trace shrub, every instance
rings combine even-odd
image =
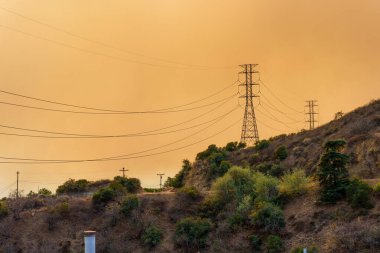
[[[51,196],[52,194],[53,193],[49,190],[45,188],[41,188],[38,192],[39,195],[47,196]]]
[[[5,217],[9,214],[9,210],[7,205],[5,201],[0,201],[0,219]]]
[[[240,143],[236,142],[229,142],[224,149],[229,152],[231,152],[239,150],[246,147],[246,144],[244,143],[238,142]]]
[[[117,192],[122,193],[120,194],[127,192],[131,193],[135,193],[139,191],[141,188],[141,183],[139,179],[135,178],[129,178],[117,176],[117,177],[114,178],[114,182],[111,183],[110,186],[112,188]]]
[[[230,229],[235,230],[244,225],[246,221],[246,217],[240,213],[232,213],[228,218],[228,224]]]
[[[181,188],[178,192],[179,195],[185,197],[182,199],[190,199],[194,201],[200,199],[201,197],[201,195],[197,188],[193,187]]]
[[[280,165],[276,164],[274,164],[267,162],[263,162],[254,167],[254,169],[258,171],[267,175],[273,176],[276,177],[280,177],[282,174],[283,176],[283,171]]]
[[[253,175],[254,185],[254,189],[256,194],[256,198],[258,201],[262,201],[275,202],[278,198],[278,190],[279,180],[276,178],[269,176],[267,176],[261,173],[256,173]]]
[[[89,183],[87,180],[83,179],[78,180],[70,179],[67,181],[62,185],[58,186],[56,193],[58,194],[69,193],[67,194],[74,193],[79,193],[84,192],[86,191],[89,184]]]
[[[216,196],[209,196],[199,205],[198,209],[198,213],[201,217],[214,218],[221,212],[225,205],[225,201],[223,200],[218,199]]]
[[[189,217],[181,220],[176,224],[175,236],[175,240],[176,244],[183,247],[187,247],[188,250],[195,249],[199,249],[205,247],[207,240],[208,234],[212,227],[212,223],[207,219],[196,217]]]
[[[348,172],[346,167],[349,159],[349,157],[339,152],[345,146],[345,142],[341,140],[334,141],[328,141],[324,146],[325,152],[322,156],[319,163],[319,169],[317,173],[317,177],[321,188],[321,194],[320,201],[327,203],[336,203],[336,201],[341,199],[345,197],[346,189],[349,182],[349,177]]]
[[[216,198],[220,201],[226,203],[236,200],[238,203],[242,201],[245,195],[249,195],[254,193],[253,182],[254,184],[251,174],[249,170],[234,166],[222,177],[217,179],[212,186],[212,190]]]
[[[160,229],[153,225],[150,225],[144,232],[142,236],[142,240],[143,244],[151,248],[155,247],[156,246],[161,243],[162,237],[162,233]]]
[[[261,238],[257,235],[251,235],[250,237],[249,235],[249,240],[251,247],[254,253],[255,252],[260,252],[261,250],[262,241]]]
[[[266,231],[275,231],[279,230],[285,226],[285,221],[284,217],[283,212],[279,207],[271,203],[267,202],[259,202],[255,204],[255,207],[250,216],[251,220],[251,222],[253,225],[263,229]]]
[[[266,248],[266,252],[269,253],[278,253],[283,251],[284,249],[284,245],[282,240],[279,236],[273,235],[269,235],[266,240],[265,246]]]
[[[164,186],[169,187],[179,188],[183,186],[184,184],[184,179],[187,174],[188,174],[192,167],[191,168],[191,164],[189,160],[185,159],[183,162],[182,169],[176,174],[174,178],[168,177],[167,181],[165,182]]]
[[[287,150],[285,146],[280,146],[280,147],[276,149],[275,154],[277,159],[282,160],[286,159],[288,155],[288,154]]]
[[[64,202],[57,204],[52,211],[52,212],[57,214],[62,217],[66,217],[68,216],[70,211],[69,204],[67,201],[64,201]]]
[[[121,204],[121,208],[120,210],[122,214],[126,216],[130,214],[132,210],[136,209],[138,207],[139,203],[138,197],[135,195],[127,195],[124,199]]]
[[[268,140],[263,140],[256,142],[255,148],[256,147],[258,150],[262,150],[268,147],[269,147],[270,143]]]
[[[368,209],[373,208],[373,204],[371,202],[371,198],[372,188],[365,182],[359,179],[355,179],[351,180],[347,188],[347,199],[353,208],[363,207]]]
[[[95,192],[92,198],[92,202],[96,207],[100,207],[104,206],[115,198],[116,194],[114,190],[113,189],[109,187],[99,189],[96,193]]]
[[[378,183],[373,186],[373,191],[375,195],[379,196],[380,194],[380,183]]]
[[[216,175],[219,176],[223,176],[232,166],[232,164],[228,161],[222,161],[219,166],[217,172],[216,170]]]
[[[196,155],[196,160],[204,160],[208,158],[211,154],[219,151],[220,149],[214,144],[211,145],[210,144],[206,150],[201,152]]]
[[[292,172],[288,173],[287,173],[282,177],[279,186],[279,192],[284,195],[291,197],[302,194],[302,193],[306,192],[308,183],[309,183],[309,179],[305,174],[304,170],[298,169],[297,169]]]

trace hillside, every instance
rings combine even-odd
[[[380,177],[380,100],[376,100],[345,115],[341,118],[330,122],[315,129],[288,135],[281,135],[274,137],[269,140],[269,146],[263,149],[252,147],[229,153],[227,158],[233,165],[254,167],[262,163],[278,163],[283,171],[290,170],[296,168],[304,168],[308,174],[314,173],[317,169],[318,162],[325,142],[329,140],[342,139],[347,142],[346,148],[343,152],[350,155],[350,160],[349,171],[351,176],[356,176],[361,178],[370,179]],[[211,182],[207,176],[209,169],[208,163],[200,160],[194,162],[192,170],[186,175],[185,180],[187,186],[195,185],[202,190],[206,190],[210,188]],[[279,146],[283,146],[287,149],[288,156],[285,160],[279,161],[275,156],[275,151]]]
[[[248,148],[234,144],[221,148],[213,147],[200,153],[194,162],[185,161],[182,169],[176,177],[167,182],[168,190],[163,192],[149,193],[140,190],[138,179],[117,179],[92,184],[86,191],[95,192],[94,198],[85,194],[70,194],[62,190],[60,196],[34,196],[17,199],[8,199],[0,203],[0,253],[83,252],[83,230],[97,230],[97,252],[123,253],[130,252],[254,252],[299,252],[297,248],[308,247],[311,252],[362,252],[367,253],[380,251],[380,199],[378,190],[368,194],[371,207],[354,206],[352,200],[341,199],[334,204],[318,204],[320,187],[313,179],[325,144],[328,140],[343,139],[348,143],[341,152],[350,155],[349,170],[350,176],[363,178],[372,185],[380,181],[380,101],[377,100],[316,129],[286,136],[282,135]],[[281,195],[280,187],[286,172],[296,171],[295,168],[303,168],[309,177],[305,182],[303,191],[293,195]],[[248,168],[231,168],[232,164]],[[1,212],[7,208],[8,214]],[[258,221],[256,214],[262,215]]]

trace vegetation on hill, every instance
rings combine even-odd
[[[380,155],[380,101],[375,101],[368,106],[342,116],[330,123],[316,129],[289,135],[283,135],[260,141],[254,146],[248,148],[237,142],[230,142],[224,147],[209,145],[207,149],[197,154],[195,161],[184,160],[182,167],[175,177],[169,178],[165,185],[175,191],[143,193],[138,179],[121,177],[93,182],[70,179],[59,187],[56,195],[45,189],[21,198],[8,198],[0,201],[0,252],[83,252],[83,230],[92,229],[97,231],[97,252],[219,252],[223,253],[238,252],[301,252],[305,247],[310,252],[362,252],[367,253],[380,251],[380,227],[379,223],[380,195],[379,169]],[[359,115],[362,121],[358,124],[353,119]]]

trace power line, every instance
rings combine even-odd
[[[300,115],[297,113],[286,113],[282,111],[273,103],[262,93],[260,93],[263,98],[264,98],[263,101],[266,102],[267,106],[274,111],[275,111],[283,115],[290,120],[297,122],[299,121],[295,119],[294,118],[289,116],[289,114],[291,114],[296,115],[294,114]]]
[[[259,106],[261,106],[272,118],[272,119],[284,124],[295,124],[303,122],[304,121],[300,121],[286,122],[279,119],[264,106],[264,104],[260,104]]]
[[[114,158],[110,159],[106,158],[102,159],[84,160],[75,160],[77,161],[72,160],[60,161],[36,159],[13,158],[4,157],[0,157],[1,159],[22,160],[26,162],[19,162],[21,161],[15,162],[16,161],[8,162],[0,162],[0,163],[31,164],[47,164],[66,163],[81,162],[100,161],[104,161],[123,160],[140,158],[149,157],[153,156],[172,152],[187,148],[188,147],[193,146],[204,141],[212,138],[226,131],[241,122],[242,119],[239,119],[239,120],[230,125],[217,133],[193,143],[180,147],[164,151],[149,154],[136,156],[132,156],[124,157],[127,155],[120,156],[120,158]],[[30,161],[32,162],[27,162],[24,160]],[[32,161],[34,160],[35,162]]]
[[[153,67],[168,68],[178,68],[178,67],[170,65],[165,65],[146,62],[136,60],[128,59],[123,57],[107,54],[101,53],[83,48],[75,46],[62,42],[55,40],[54,40],[41,36],[30,33],[8,26],[1,24],[0,23],[0,27],[7,29],[11,31],[25,35],[34,38],[45,41],[65,47],[89,54],[108,58],[124,62],[132,63],[136,64],[145,65]],[[212,70],[212,68],[199,68],[196,70]],[[180,69],[195,69],[193,68],[186,68],[184,67]]]
[[[16,181],[13,182],[5,187],[1,189],[3,190],[0,191],[0,194],[2,194],[6,191],[10,189],[12,186],[16,184]]]
[[[164,127],[151,130],[133,133],[128,134],[130,135],[139,135],[157,132],[158,131],[164,130],[179,126],[191,122],[200,118],[220,108],[227,103],[232,100],[233,96],[231,99],[227,100],[213,108],[212,109],[205,112],[190,119],[171,125]],[[74,133],[57,132],[51,131],[39,130],[27,128],[22,128],[13,126],[5,125],[0,125],[0,127],[19,130],[34,132],[62,135],[79,136],[101,136],[99,135],[89,135]]]
[[[238,94],[233,94],[233,95],[214,102],[207,104],[195,107],[183,109],[174,110],[158,111],[144,111],[116,112],[91,112],[79,111],[65,110],[48,108],[44,107],[32,106],[1,101],[0,100],[0,104],[24,108],[39,110],[54,112],[69,113],[77,114],[96,115],[116,115],[137,114],[151,114],[149,113],[155,114],[174,113],[187,111],[194,110],[210,106],[227,100],[237,95]]]
[[[148,112],[150,113],[160,111],[165,111],[173,109],[175,109],[183,107],[207,100],[207,99],[217,95],[230,88],[234,86],[239,81],[235,81],[235,82],[226,86],[220,90],[205,97],[188,103],[171,107],[158,109],[154,110],[137,112],[121,110],[116,110],[100,108],[86,106],[82,106],[73,104],[65,103],[34,97],[16,93],[3,90],[0,90],[0,93],[2,93],[10,95],[24,98],[38,101],[42,102],[71,107],[82,109],[83,109],[106,112],[123,113],[139,113]]]
[[[275,128],[259,120],[256,121],[261,125],[264,125],[265,127],[270,128],[270,129],[278,132],[288,133],[292,132],[288,130],[283,130]]]
[[[270,93],[270,94],[282,104],[293,111],[294,111],[299,114],[303,114],[303,112],[301,111],[299,111],[293,108],[288,105],[275,95],[273,91],[266,85],[265,84],[264,82],[260,80],[260,82]]]
[[[211,120],[194,125],[184,128],[169,131],[163,132],[158,132],[142,134],[133,134],[111,135],[85,135],[73,136],[70,133],[71,136],[59,136],[37,135],[22,134],[12,133],[8,133],[0,132],[0,135],[12,136],[23,137],[35,138],[58,139],[85,139],[108,138],[122,138],[141,137],[161,135],[169,134],[183,131],[195,128],[209,123],[218,120],[218,119],[223,117],[231,112],[231,111],[227,113],[212,119]],[[33,131],[44,132],[46,133],[47,131],[36,130],[28,129],[23,128],[11,127],[0,125],[0,127],[2,127],[14,129],[20,129],[26,131]],[[64,133],[58,133],[62,135]],[[51,133],[53,132],[48,132]]]
[[[279,123],[280,123],[286,127],[293,130],[298,131],[298,130],[288,125],[282,121],[278,119],[275,117],[273,117],[269,116],[261,111],[260,110],[258,107],[257,110],[258,111],[264,116],[267,118]],[[265,108],[261,106],[263,109]]]
[[[6,8],[2,7],[0,7],[2,10],[25,19],[33,22],[50,28],[57,31],[62,32],[73,37],[79,38],[79,39],[106,47],[115,50],[129,54],[134,54],[132,55],[140,56],[154,60],[164,62],[169,64],[173,64],[180,65],[193,68],[210,69],[223,69],[234,68],[232,67],[219,67],[205,66],[193,64],[184,63],[165,59],[157,57],[154,57],[139,53],[119,48],[109,44],[91,39],[74,33],[58,27],[49,24],[27,16]]]

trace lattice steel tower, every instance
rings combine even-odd
[[[315,119],[315,115],[319,113],[315,112],[315,107],[317,107],[317,100],[310,100],[306,101],[306,106],[304,107],[308,107],[308,111],[305,113],[308,119],[305,121],[309,123],[309,128],[310,130],[315,128],[315,123],[318,121]]]
[[[259,140],[259,136],[254,109],[253,100],[257,96],[254,91],[254,87],[260,84],[253,82],[253,74],[259,72],[254,69],[258,64],[243,64],[245,65],[240,65],[244,70],[238,74],[245,74],[245,83],[240,84],[239,86],[245,86],[245,94],[240,97],[245,99],[245,106],[244,119],[242,129],[241,138],[241,142],[249,145],[253,145]]]

